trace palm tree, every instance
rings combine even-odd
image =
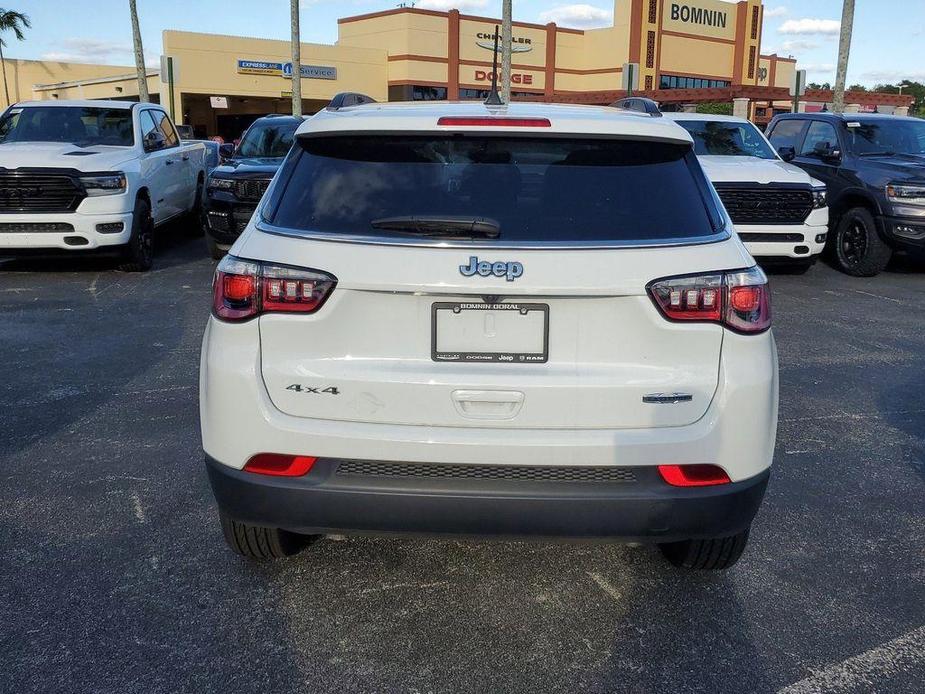
[[[302,114],[301,81],[300,35],[299,18],[299,8],[300,0],[291,0],[291,35],[292,85],[291,89],[292,93],[292,115],[300,118]]]
[[[836,77],[833,100],[833,112],[838,113],[844,113],[844,96],[847,70],[852,32],[855,0],[844,0],[839,43]]]
[[[0,33],[7,31],[13,31],[18,41],[24,41],[24,37],[23,28],[30,28],[31,24],[27,15],[14,11],[0,8]],[[6,45],[0,35],[0,65],[2,65],[2,71],[6,103],[10,104],[10,98],[8,88],[5,62],[3,56],[3,46]]]
[[[132,24],[134,49],[136,67],[140,102],[147,102],[150,100],[147,86],[147,78],[143,48],[136,5],[136,0],[129,0],[129,4]]]

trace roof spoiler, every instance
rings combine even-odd
[[[648,98],[642,97],[627,97],[618,100],[610,105],[613,107],[636,111],[645,113],[652,117],[662,117],[658,102]]]
[[[354,92],[341,92],[334,96],[326,108],[330,111],[336,111],[342,108],[369,103],[376,103],[375,99],[365,94]]]

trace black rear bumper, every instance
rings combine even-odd
[[[551,480],[549,474],[484,478],[433,475],[439,465],[426,465],[427,476],[415,475],[415,463],[345,465],[358,462],[320,458],[308,474],[298,478],[276,477],[243,472],[206,457],[209,478],[221,511],[241,522],[313,534],[345,532],[601,538],[659,541],[729,536],[748,527],[762,501],[769,477],[769,470],[747,480],[724,485],[695,488],[672,487],[663,481],[655,468],[621,468],[629,473],[620,481],[573,481],[575,474],[568,474],[569,481]],[[408,474],[395,475],[395,465],[403,467]]]

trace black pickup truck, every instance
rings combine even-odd
[[[841,270],[853,276],[873,276],[885,268],[895,250],[925,254],[925,120],[891,115],[822,112],[777,115],[769,124],[765,134],[784,159],[802,168],[826,184],[830,214],[830,230],[826,251]]]
[[[292,145],[294,133],[304,119],[287,115],[268,115],[258,119],[248,126],[236,150],[230,145],[223,145],[223,154],[228,157],[223,163],[212,170],[209,176],[204,211],[206,238],[211,256],[216,259],[221,258],[245,228],[262,196]]]

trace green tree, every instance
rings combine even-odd
[[[31,23],[27,15],[14,11],[0,8],[0,65],[2,65],[2,72],[5,95],[7,104],[10,103],[5,63],[3,55],[3,48],[6,44],[2,37],[2,33],[8,31],[12,31],[18,41],[23,41],[25,37],[23,29],[31,27]]]
[[[696,104],[696,112],[699,113],[715,115],[732,115],[733,111],[733,105],[729,102],[706,102]]]
[[[848,87],[847,91],[859,91],[864,92],[869,91],[867,87],[861,84],[853,84]]]

